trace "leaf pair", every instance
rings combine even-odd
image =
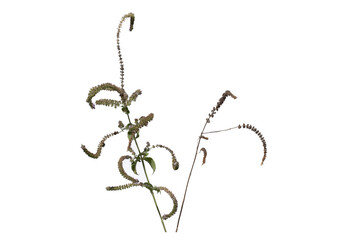
[[[156,169],[156,165],[154,160],[150,157],[143,157],[142,161],[143,160],[147,162],[148,162],[151,167],[153,171],[153,173],[154,173]],[[131,164],[131,168],[133,172],[137,175],[138,175],[137,171],[136,170],[136,166],[138,162],[141,162],[141,158],[140,157],[136,157],[137,159],[132,161]]]

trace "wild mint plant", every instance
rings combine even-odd
[[[250,130],[257,134],[261,141],[263,146],[264,154],[261,163],[262,166],[264,162],[266,157],[267,151],[267,146],[264,138],[260,132],[259,130],[258,130],[253,126],[249,124],[242,124],[226,129],[214,131],[205,132],[205,130],[206,126],[210,123],[210,119],[213,118],[226,99],[226,98],[230,96],[234,99],[238,98],[228,90],[224,92],[222,96],[217,103],[217,105],[213,108],[209,114],[208,118],[206,118],[206,120],[202,130],[199,136],[197,144],[194,158],[190,172],[188,178],[185,190],[181,207],[177,222],[176,233],[178,230],[181,217],[181,216],[183,209],[187,191],[189,184],[189,183],[198,153],[201,152],[203,153],[203,159],[202,164],[205,164],[207,155],[207,151],[205,148],[201,148],[199,152],[200,143],[202,139],[207,140],[209,140],[209,138],[203,135],[214,133],[215,133],[237,129],[245,128]]]
[[[120,67],[120,75],[121,85],[119,87],[111,83],[104,83],[91,88],[86,101],[92,109],[95,109],[95,105],[101,105],[121,109],[125,116],[126,116],[127,124],[125,124],[120,120],[117,127],[120,129],[104,136],[98,145],[96,152],[94,153],[90,151],[83,145],[81,147],[84,152],[90,157],[96,159],[100,157],[101,152],[105,145],[105,141],[110,138],[123,132],[127,135],[128,141],[126,149],[129,153],[128,155],[121,156],[118,162],[118,169],[120,173],[129,183],[120,185],[107,187],[106,190],[111,191],[123,190],[134,187],[140,187],[148,189],[154,202],[164,230],[166,233],[166,228],[163,220],[167,219],[174,215],[177,211],[178,203],[173,193],[168,188],[161,186],[155,186],[151,184],[145,166],[146,161],[155,173],[156,168],[155,160],[150,155],[151,150],[155,148],[161,148],[166,150],[170,153],[172,161],[172,167],[175,171],[180,167],[173,151],[169,148],[161,144],[152,145],[147,141],[145,148],[140,148],[137,140],[140,136],[140,130],[151,122],[154,117],[153,113],[132,120],[130,116],[130,107],[142,93],[140,89],[139,89],[132,93],[129,97],[124,88],[124,66],[120,48],[120,33],[123,22],[128,18],[130,19],[130,31],[132,31],[135,19],[134,13],[129,13],[123,16],[118,26],[117,37],[117,45]],[[173,202],[173,208],[169,213],[161,215],[154,193],[155,192],[160,193],[161,191],[165,192],[169,195]],[[143,169],[146,178],[146,182],[142,182],[128,174],[125,170],[123,164],[124,161],[130,161],[132,170],[135,175],[138,175],[137,168],[140,164]],[[93,98],[101,91],[111,91],[119,94],[119,99],[99,99],[93,102]]]

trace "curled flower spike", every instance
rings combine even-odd
[[[158,187],[158,189],[165,191],[170,197],[173,201],[173,207],[171,212],[167,214],[165,214],[161,217],[165,220],[169,218],[175,214],[177,210],[178,206],[178,204],[177,200],[175,196],[170,190],[165,187]]]
[[[81,147],[83,150],[89,157],[97,159],[100,156],[102,148],[105,146],[105,141],[110,137],[118,134],[120,132],[116,131],[114,132],[103,137],[103,138],[98,145],[97,152],[95,154],[90,152],[84,145],[81,145]]]
[[[242,125],[238,125],[239,130],[241,128],[245,128],[249,129],[257,134],[262,142],[264,150],[264,153],[261,164],[262,166],[266,158],[267,150],[267,145],[265,140],[260,131],[258,130],[253,126],[249,124],[245,124],[245,123]]]
[[[151,147],[153,148],[157,147],[166,149],[171,155],[172,157],[172,166],[174,170],[178,170],[179,166],[179,162],[178,162],[174,153],[171,149],[163,145],[157,144],[159,145],[155,145]]]
[[[131,157],[127,155],[120,157],[119,161],[118,162],[118,168],[121,175],[126,179],[134,183],[140,182],[139,181],[139,180],[132,177],[128,175],[125,171],[123,167],[123,161],[126,159],[131,159]]]
[[[208,123],[210,122],[210,118],[213,118],[215,114],[219,109],[224,102],[227,97],[230,96],[234,99],[238,98],[234,95],[228,90],[224,92],[222,96],[219,100],[216,106],[214,107],[209,115],[210,116],[206,119]]]
[[[115,91],[119,93],[121,98],[123,102],[126,102],[128,96],[123,88],[120,88],[113,84],[109,83],[103,83],[105,84],[101,84],[90,89],[86,102],[88,102],[91,108],[94,109],[95,107],[94,103],[92,102],[92,98],[95,97],[96,94],[103,90],[110,91]]]
[[[123,22],[128,18],[130,18],[130,26],[129,31],[132,31],[135,19],[135,15],[131,12],[123,16],[118,26],[117,37],[117,46],[119,59],[120,67],[120,74],[121,84],[121,88],[124,88],[124,65],[121,53],[120,46],[120,33]]]

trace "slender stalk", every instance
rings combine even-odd
[[[177,233],[178,229],[182,213],[185,200],[188,187],[192,172],[194,167],[195,161],[197,157],[199,146],[201,141],[201,137],[204,132],[206,126],[208,122],[207,120],[200,135],[198,141],[194,158],[193,162],[188,178],[185,190],[181,207],[177,223],[176,231]]]
[[[228,131],[239,127],[237,126],[235,127],[230,128],[226,129],[220,130],[215,131],[203,132],[203,134],[216,133],[226,131]]]
[[[167,232],[166,228],[164,223],[158,206],[157,203],[156,199],[152,190],[149,190],[151,194],[153,199],[158,213],[161,220],[161,222],[165,232]],[[142,155],[140,156],[141,160],[141,161],[146,178],[148,183],[151,184],[148,177],[145,166]],[[141,153],[140,149],[136,140],[136,138],[134,138],[134,141],[136,145],[137,149],[139,153],[139,154]],[[131,124],[131,122],[129,114],[127,112],[127,116],[130,124]]]

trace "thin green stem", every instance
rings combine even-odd
[[[158,206],[157,203],[156,199],[154,195],[153,190],[151,190],[149,189],[150,192],[154,201],[157,211],[161,220],[161,222],[165,232],[167,232],[165,225],[163,220]],[[148,177],[145,166],[143,158],[143,156],[140,156],[141,161],[146,178],[148,183],[151,184]],[[134,138],[134,141],[136,145],[137,149],[140,155],[141,152],[137,142],[136,138]],[[127,116],[130,124],[132,124],[130,118],[129,114],[127,112]]]

